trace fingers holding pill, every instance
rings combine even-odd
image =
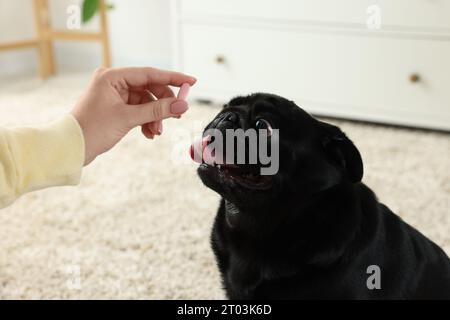
[[[189,109],[186,101],[188,97],[191,85],[195,84],[196,80],[193,78],[180,73],[164,71],[151,68],[152,76],[146,79],[147,84],[144,79],[148,68],[143,68],[139,69],[133,68],[126,68],[116,72],[124,77],[129,88],[129,104],[134,105],[138,104],[143,105],[151,103],[155,104],[154,108],[158,109],[160,100],[175,98],[175,95],[170,86],[180,87],[176,100],[171,103],[170,107],[169,114],[162,118],[157,116],[158,113],[163,113],[163,110],[156,112],[155,121],[141,125],[141,130],[146,138],[153,139],[157,136],[162,135],[163,131],[163,119],[170,118],[181,119],[182,115]]]
[[[180,118],[189,108],[186,101],[189,91],[189,87],[194,85],[197,80],[190,76],[181,73],[150,68],[124,68],[122,69],[103,69],[94,73],[89,88],[72,110],[71,113],[82,129],[85,144],[85,165],[91,163],[99,155],[110,150],[133,128],[140,126],[143,135],[150,140],[163,133],[163,120],[171,118]],[[172,88],[181,88],[177,98]]]
[[[181,88],[177,98],[171,105],[170,109],[171,117],[178,119],[188,110],[188,106],[185,100],[187,97],[189,92],[190,86],[189,84],[185,84]],[[142,132],[148,139],[153,139],[157,136],[162,135],[163,131],[163,124],[162,120],[158,120],[153,122],[144,124],[142,127]],[[155,102],[159,99],[163,99],[167,97],[174,97],[173,91],[169,88],[165,86],[156,86],[150,90],[152,90],[148,95],[146,102]]]

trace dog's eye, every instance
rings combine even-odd
[[[271,125],[267,120],[263,119],[260,119],[256,121],[255,125],[255,129],[258,130],[267,130],[267,136],[271,136],[272,134],[272,130],[273,130]]]

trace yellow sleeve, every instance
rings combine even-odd
[[[36,127],[25,127],[6,129],[0,127],[0,208],[6,207],[22,194],[47,187],[78,184],[80,179],[85,157],[83,133],[76,119],[72,115],[67,115],[61,119],[47,125]]]

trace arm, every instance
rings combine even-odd
[[[82,130],[73,116],[68,115],[57,121],[44,126],[4,129],[0,128],[0,209],[10,204],[21,195],[28,192],[48,187],[63,185],[76,185],[79,181],[83,165],[85,161],[85,150]]]

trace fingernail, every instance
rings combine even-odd
[[[187,102],[182,100],[178,100],[171,104],[171,113],[175,115],[177,115],[185,113],[188,109],[189,108]]]
[[[158,125],[158,134],[161,135],[162,135],[163,131],[163,125],[161,121]]]

